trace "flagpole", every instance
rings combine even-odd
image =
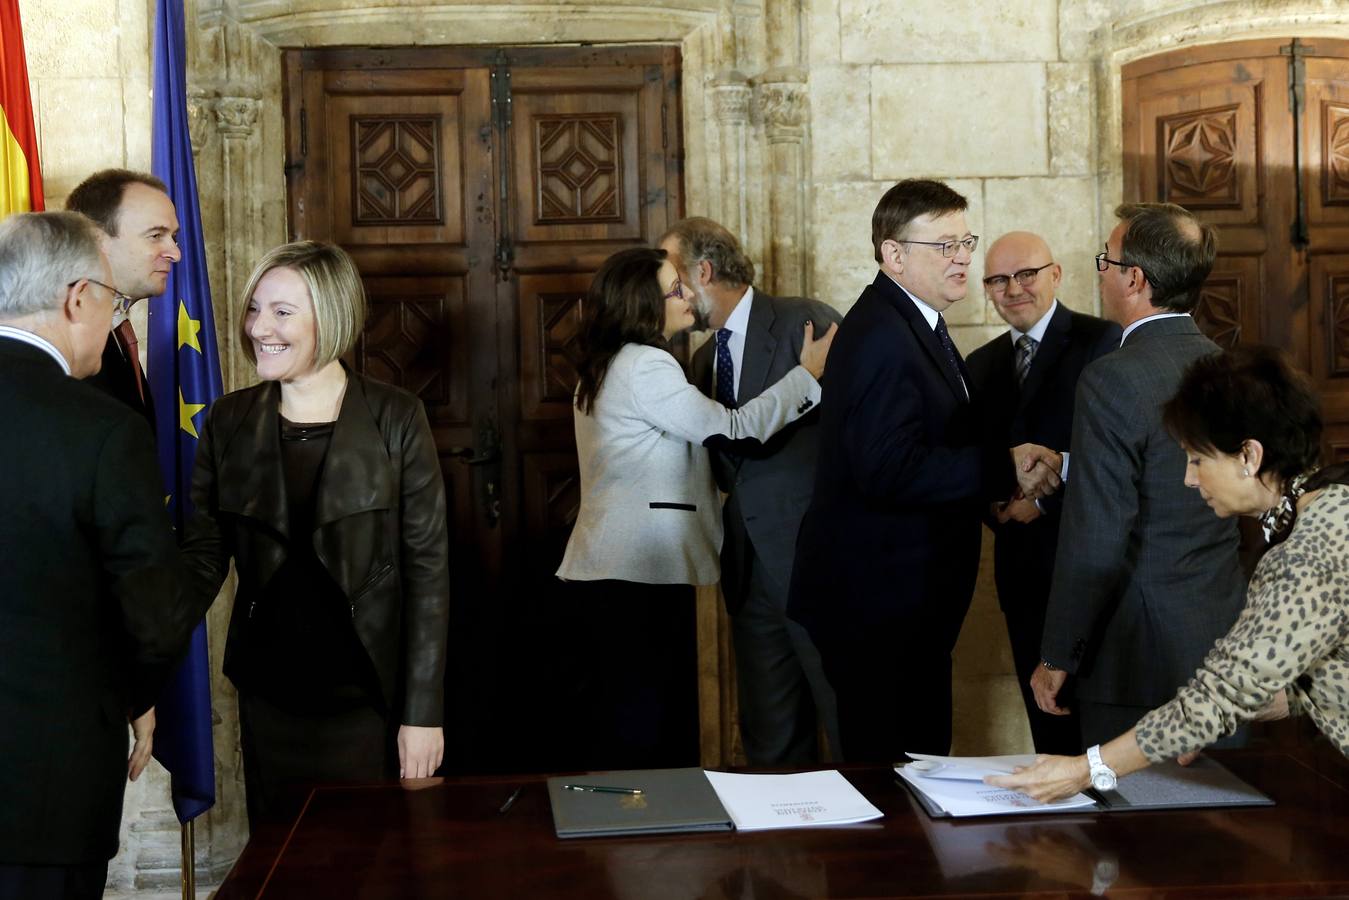
[[[181,838],[181,876],[182,900],[195,900],[195,818],[180,826]]]

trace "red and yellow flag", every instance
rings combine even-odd
[[[34,125],[18,0],[0,0],[0,218],[15,212],[44,210],[44,202],[36,136]]]

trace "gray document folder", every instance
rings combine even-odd
[[[556,833],[560,838],[732,830],[732,822],[701,768],[628,771],[553,777],[547,782]],[[602,787],[641,789],[641,795],[564,789],[568,784]]]

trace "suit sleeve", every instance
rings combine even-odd
[[[1107,327],[1102,328],[1092,347],[1087,362],[1091,363],[1120,347],[1122,329],[1114,323],[1106,323]],[[1041,510],[1047,515],[1062,516],[1066,493],[1066,488],[1056,492],[1040,501]],[[1069,448],[1057,447],[1052,449],[1062,452],[1071,450]],[[1075,403],[1074,413],[1076,416],[1078,408]]]
[[[820,386],[807,370],[798,365],[761,394],[734,411],[709,398],[688,382],[678,363],[666,352],[651,352],[643,355],[635,364],[629,386],[632,405],[646,421],[695,445],[701,445],[714,436],[723,436],[731,441],[750,440],[764,441],[819,403]]]
[[[889,504],[905,506],[944,503],[975,497],[980,493],[983,476],[980,446],[947,446],[930,443],[924,423],[924,399],[917,379],[899,363],[893,349],[872,343],[866,358],[855,361],[860,371],[870,371],[870,378],[848,400],[843,442],[857,493]]]
[[[180,540],[180,547],[185,568],[189,592],[195,602],[209,605],[217,595],[227,575],[231,551],[219,525],[216,460],[215,448],[218,440],[219,419],[217,403],[209,411],[198,440],[191,483],[192,513],[187,522]]]
[[[1143,446],[1133,430],[1148,418],[1135,408],[1137,393],[1111,380],[1108,372],[1095,364],[1082,371],[1076,394],[1070,483],[1065,496],[1059,548],[1042,640],[1042,659],[1073,674],[1080,667],[1090,639],[1100,621],[1112,607],[1125,572],[1129,540],[1138,518]]]
[[[183,590],[183,571],[168,518],[149,432],[143,420],[127,417],[107,437],[99,455],[94,496],[94,518],[99,549],[111,595],[118,607],[131,674],[130,717],[137,717],[151,707],[185,650],[189,636],[207,606],[188,603]]]
[[[445,492],[434,441],[422,403],[416,401],[403,430],[400,511],[400,557],[405,641],[406,687],[402,724],[417,726],[440,726],[443,722],[443,691],[449,607],[449,555]]]

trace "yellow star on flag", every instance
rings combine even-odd
[[[181,299],[177,320],[177,350],[185,346],[189,346],[200,354],[202,350],[198,340],[198,334],[202,326],[201,321],[192,319],[189,315],[184,302]]]
[[[192,418],[205,408],[207,404],[190,404],[185,402],[180,386],[178,393],[179,427],[194,438],[198,440],[199,436]]]

